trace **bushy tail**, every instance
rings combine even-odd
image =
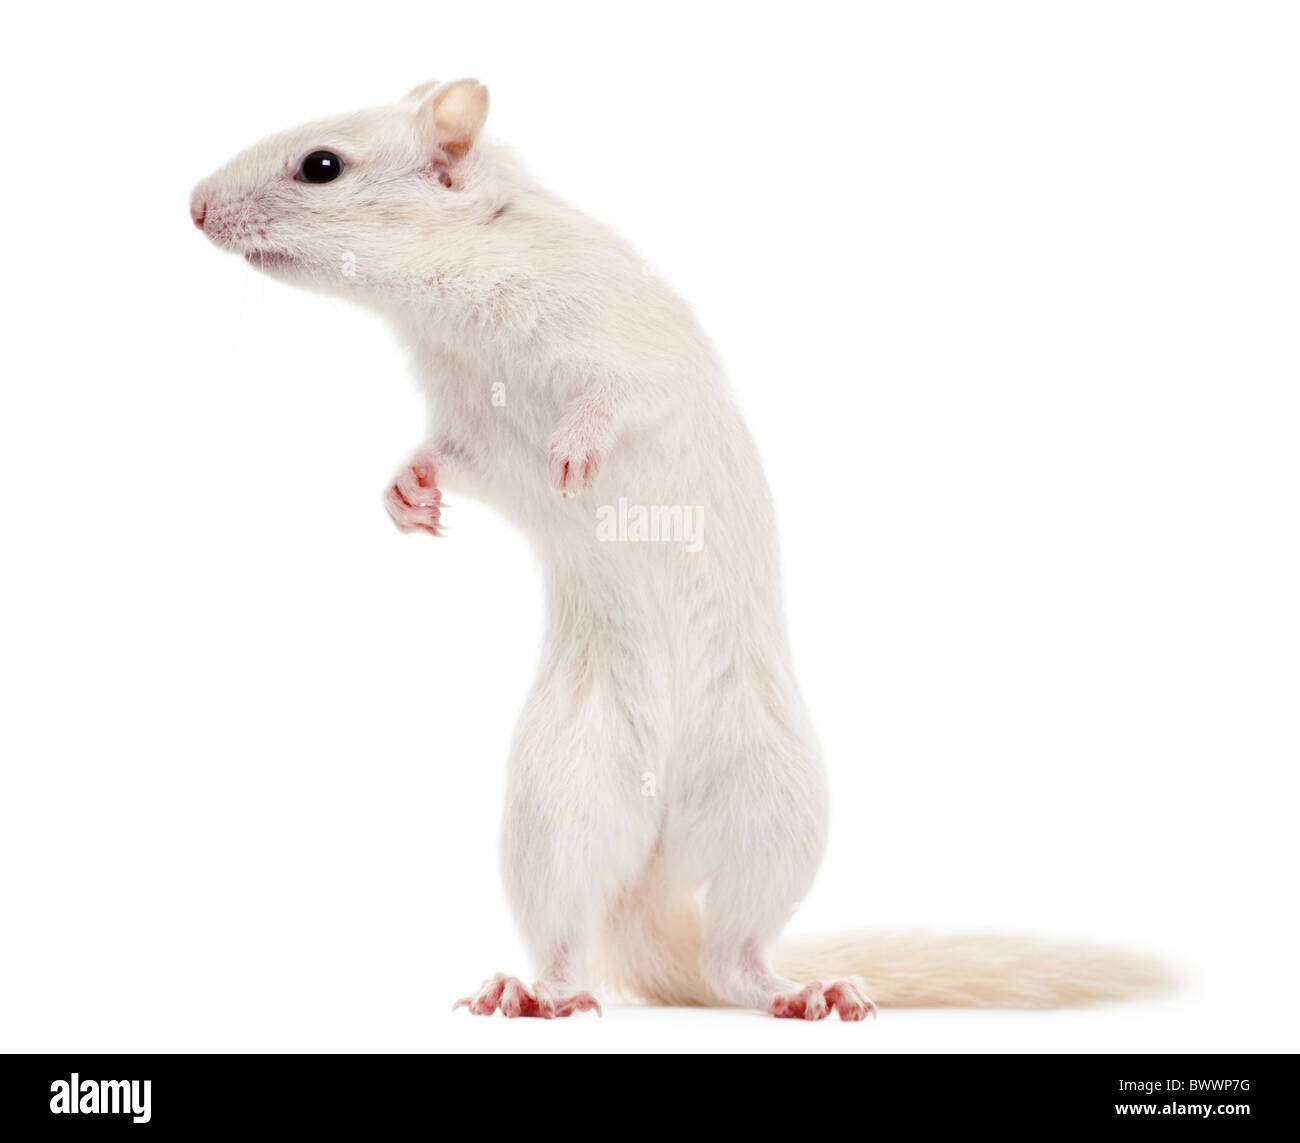
[[[772,957],[777,973],[798,982],[856,976],[864,981],[867,994],[880,1007],[1066,1008],[1149,996],[1171,988],[1171,975],[1158,961],[1084,944],[1059,944],[1027,938],[986,934],[946,937],[910,933],[856,935],[779,944]]]
[[[777,944],[772,966],[779,975],[798,984],[854,976],[863,979],[867,995],[880,1007],[1064,1008],[1138,998],[1169,990],[1173,978],[1160,962],[1104,948],[998,935],[934,936],[921,933],[881,933]],[[705,982],[701,968],[701,930],[699,905],[691,899],[673,898],[659,886],[657,890],[627,896],[612,916],[597,971],[605,985],[649,1003],[669,1005],[724,1005]]]

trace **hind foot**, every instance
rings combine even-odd
[[[577,1012],[593,1010],[602,1015],[600,1005],[590,993],[585,991],[569,992],[542,981],[536,982],[530,990],[520,979],[497,973],[483,984],[474,995],[462,998],[453,1006],[453,1010],[466,1006],[473,1015],[491,1015],[498,1010],[507,1018],[532,1017],[547,1019],[567,1017]]]
[[[875,1005],[864,993],[858,980],[837,980],[826,986],[816,981],[793,993],[778,994],[771,1002],[770,1011],[774,1017],[813,1020],[825,1019],[833,1008],[842,1020],[854,1022],[878,1015]]]

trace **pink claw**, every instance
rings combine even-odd
[[[876,1014],[876,1007],[865,995],[856,980],[837,980],[826,986],[815,981],[794,993],[777,995],[771,1002],[770,1013],[777,1018],[793,1018],[814,1021],[826,1018],[832,1009],[838,1012],[841,1020],[853,1022],[861,1021]]]
[[[520,979],[497,973],[483,984],[473,996],[463,997],[453,1006],[453,1010],[465,1006],[474,1015],[491,1015],[499,1009],[506,1018],[530,1017],[548,1019],[569,1017],[576,1012],[593,1010],[599,1015],[603,1015],[600,1005],[589,992],[581,991],[556,996],[552,987],[544,982],[537,982],[530,990]]]

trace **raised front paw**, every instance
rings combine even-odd
[[[437,460],[433,454],[421,452],[417,454],[399,474],[385,494],[385,506],[395,525],[403,532],[423,531],[434,536],[442,535],[440,524],[442,494],[437,485]]]
[[[548,1019],[568,1017],[576,1012],[592,1010],[601,1015],[600,1005],[589,992],[566,990],[539,980],[530,988],[517,978],[498,973],[483,983],[475,994],[460,999],[453,1008],[467,1007],[473,1015],[491,1015],[499,1009],[507,1018],[530,1017]]]
[[[601,459],[600,452],[594,447],[578,445],[576,449],[557,445],[551,451],[549,469],[551,486],[567,498],[582,490],[591,488],[599,468]]]
[[[549,458],[549,477],[551,486],[567,498],[592,487],[608,443],[608,421],[604,416],[590,409],[586,409],[566,425],[552,440]]]

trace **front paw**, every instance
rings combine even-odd
[[[557,437],[552,444],[549,459],[549,476],[551,487],[567,498],[592,487],[602,462],[604,443],[600,425],[583,423],[572,427]]]
[[[432,454],[418,453],[399,474],[385,494],[385,506],[395,525],[403,532],[423,531],[434,536],[443,535],[440,524],[442,494],[437,485],[437,461]]]
[[[549,468],[551,486],[566,498],[575,495],[582,490],[591,488],[600,465],[600,453],[594,450],[577,453],[570,453],[554,448],[551,454]]]

